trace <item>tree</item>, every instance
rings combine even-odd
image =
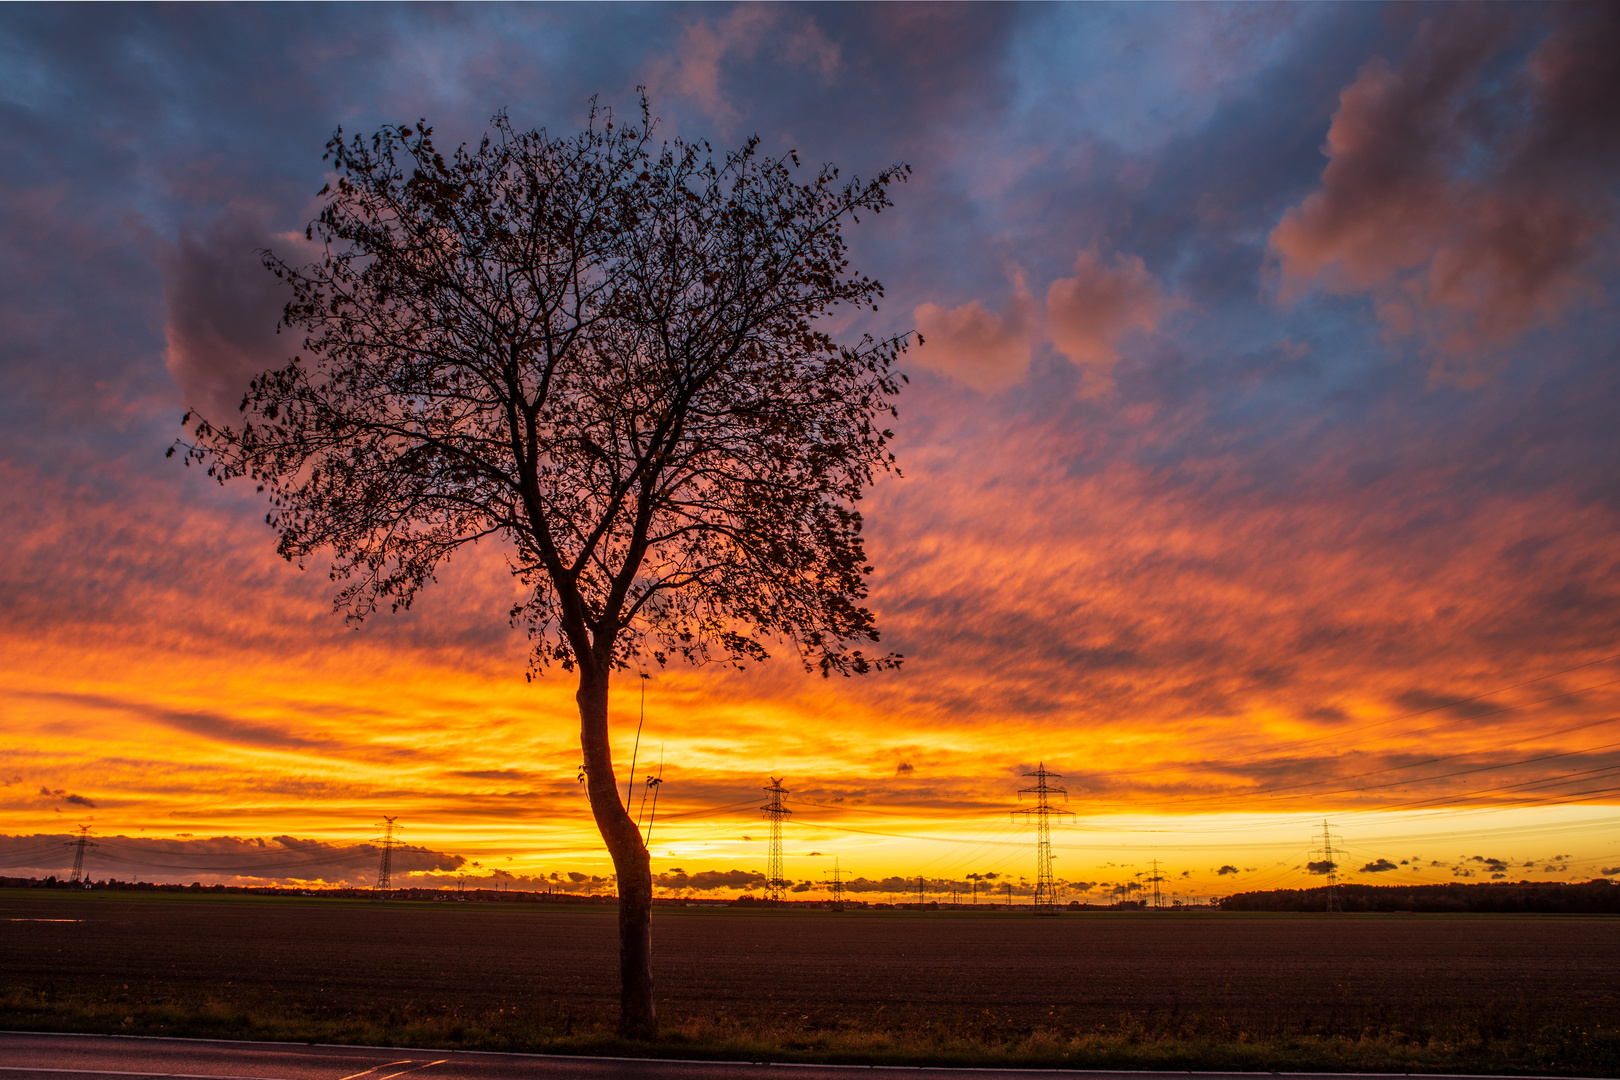
[[[656,1032],[650,969],[651,876],[648,850],[619,797],[607,732],[610,677],[632,663],[764,661],[775,642],[792,646],[807,670],[849,675],[897,665],[900,657],[862,652],[879,634],[864,600],[868,566],[855,504],[877,473],[895,468],[884,426],[901,378],[892,370],[907,338],[838,343],[821,319],[835,310],[875,309],[882,286],[849,270],[841,225],[892,205],[886,190],[910,171],[894,166],[866,182],[842,182],[832,166],[797,184],[797,157],[764,158],[754,138],[716,164],[706,143],[655,143],[645,98],[639,122],[623,125],[594,107],[586,130],[568,139],[515,130],[502,114],[479,145],[441,156],[425,123],[385,126],[368,138],[335,133],[326,150],[338,175],[306,236],[325,247],[319,263],[297,267],[266,251],[264,264],[291,288],[281,325],[304,336],[298,356],[251,381],[234,426],[187,414],[194,440],[176,445],[221,482],[247,477],[267,494],[280,555],[296,563],[330,550],[337,608],[353,620],[405,607],[461,545],[499,537],[528,595],[509,615],[531,638],[530,678],[554,663],[577,675],[584,779],[594,817],[617,871],[621,942],[621,1034],[644,1038]]]

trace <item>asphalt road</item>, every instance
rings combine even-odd
[[[540,1077],[546,1080],[850,1080],[851,1073],[901,1073],[905,1080],[1004,1080],[1051,1079],[1053,1071],[905,1069],[595,1058],[313,1045],[0,1032],[0,1080],[69,1080],[99,1077],[170,1078],[177,1080],[396,1080],[511,1080]],[[1086,1080],[1188,1080],[1252,1080],[1256,1077],[1312,1076],[1317,1074],[1082,1072]],[[1347,1080],[1357,1074],[1335,1074],[1335,1080]]]

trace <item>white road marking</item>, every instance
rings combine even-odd
[[[390,1074],[387,1076],[378,1078],[378,1080],[393,1080],[393,1078],[409,1073],[419,1071],[448,1061],[451,1059],[440,1059],[436,1061],[426,1063],[411,1069],[402,1070],[397,1073]]]
[[[357,1078],[365,1076],[382,1068],[392,1067],[397,1065],[412,1064],[415,1059],[404,1059],[404,1060],[382,1064],[340,1079],[341,1080],[357,1080]]]

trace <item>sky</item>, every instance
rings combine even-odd
[[[764,784],[784,779],[787,874],[811,897],[836,867],[868,893],[1022,886],[1035,876],[1034,830],[1014,811],[1039,766],[1067,790],[1052,842],[1068,897],[1106,900],[1157,872],[1180,898],[1320,884],[1324,826],[1345,880],[1391,884],[1620,876],[1620,244],[1620,9],[1613,5],[216,5],[7,5],[0,16],[0,718],[0,873],[64,873],[75,828],[94,831],[93,878],[371,884],[383,818],[401,826],[394,883],[612,889],[579,783],[578,714],[565,672],[525,682],[526,640],[506,622],[516,589],[496,548],[454,562],[407,613],[345,626],[320,563],[301,571],[276,556],[261,497],[165,459],[186,408],[228,414],[251,375],[286,362],[279,290],[255,252],[298,255],[324,183],[327,138],[425,118],[443,145],[480,138],[495,113],[561,137],[581,129],[592,100],[628,112],[645,86],[660,135],[761,148],[866,177],[897,161],[913,170],[890,211],[849,228],[853,266],[885,284],[881,308],[839,334],[919,332],[894,428],[901,475],[882,478],[864,501],[873,612],[901,670],[825,681],[784,653],[746,670],[677,667],[622,673],[611,705],[616,753],[638,815],[649,771],[662,774],[649,844],[660,888],[716,897],[758,887],[765,868]]]

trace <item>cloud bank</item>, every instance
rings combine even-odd
[[[1505,345],[1538,324],[1552,323],[1575,304],[1599,302],[1602,294],[1589,265],[1615,223],[1614,169],[1620,158],[1620,69],[1613,46],[1620,33],[1620,18],[1608,4],[1573,4],[1555,9],[1550,30],[1528,27],[1525,8],[1447,8],[1426,20],[1398,63],[1374,57],[1342,93],[1327,138],[1321,188],[1285,215],[1270,237],[1282,271],[1284,297],[1296,297],[1316,283],[1334,292],[1370,295],[1391,334],[1412,337],[1466,367],[1482,348]],[[1545,35],[1529,53],[1517,54],[1528,33]]]

